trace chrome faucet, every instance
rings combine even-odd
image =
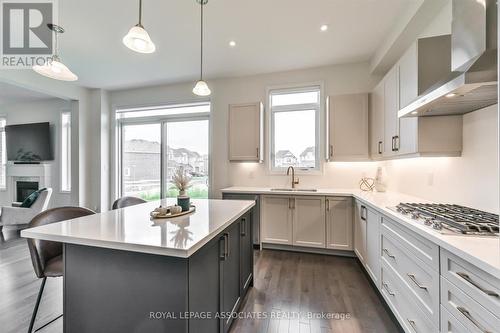
[[[297,178],[296,180],[295,175],[295,170],[293,166],[289,166],[287,170],[287,176],[290,175],[290,169],[291,171],[291,181],[292,189],[295,188],[295,185],[299,184],[299,179]]]

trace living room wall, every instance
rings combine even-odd
[[[71,106],[69,101],[54,98],[35,102],[0,105],[0,114],[7,118],[7,125],[42,122],[49,122],[51,130],[51,137],[54,160],[49,162],[52,166],[51,173],[53,193],[50,207],[54,207],[63,206],[72,204],[72,192],[60,192],[60,168],[61,164],[60,155],[60,113],[64,110],[70,110]],[[1,206],[9,206],[12,202],[12,189],[0,191],[0,202]],[[11,186],[7,180],[7,187]]]

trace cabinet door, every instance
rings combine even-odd
[[[260,195],[251,194],[229,193],[223,193],[222,195],[223,199],[228,200],[246,200],[255,201],[255,205],[251,212],[251,217],[253,244],[258,246],[260,242]]]
[[[224,250],[223,248],[224,257],[221,261],[221,276],[222,276],[220,289],[222,294],[221,297],[221,312],[230,313],[237,310],[240,300],[240,223],[234,223],[223,235],[224,239],[223,244]],[[222,322],[223,332],[228,332],[233,318],[221,318]]]
[[[249,104],[245,104],[229,105],[228,125],[229,139],[229,161],[262,161],[263,125],[263,108],[262,103],[253,103]]]
[[[380,243],[380,232],[381,216],[371,209],[366,209],[366,256],[365,254],[366,261],[366,268],[373,281],[377,287],[379,287],[380,275],[380,260],[381,256]]]
[[[401,58],[399,62],[399,77],[400,81],[399,83],[400,105],[401,109],[405,107],[415,100],[418,96],[418,85],[419,79],[418,74],[418,61],[417,42],[414,42]]]
[[[246,291],[252,283],[253,273],[253,253],[252,230],[252,213],[248,213],[240,219],[240,285],[240,295],[244,296]]]
[[[362,263],[365,264],[366,258],[365,259],[366,247],[366,207],[360,203],[361,202],[356,201],[355,209],[354,240],[354,250],[357,256]]]
[[[325,202],[326,208],[326,222],[327,242],[326,247],[331,249],[344,250],[353,250],[353,231],[352,200],[351,198],[345,198],[327,197]]]
[[[395,145],[399,131],[399,121],[398,117],[399,103],[399,68],[396,64],[388,73],[384,79],[384,131],[384,156],[391,156],[396,154]]]
[[[368,94],[351,94],[347,95],[330,96],[328,99],[328,135],[329,139],[328,160],[340,161],[357,160],[365,160],[369,158],[368,133]]]
[[[292,199],[290,197],[282,196],[263,196],[262,199],[261,219],[262,223],[262,242],[292,245],[292,230],[291,203]]]
[[[307,197],[296,197],[292,199],[293,221],[293,245],[308,247],[325,248],[325,236],[326,231],[325,220],[325,201],[324,197],[309,196]]]
[[[371,95],[370,112],[370,154],[373,159],[377,159],[382,158],[384,150],[384,81],[381,81],[374,89]]]

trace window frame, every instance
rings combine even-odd
[[[321,124],[324,119],[324,107],[323,84],[321,81],[307,84],[275,87],[269,87],[267,91],[269,134],[269,161],[268,170],[270,175],[281,175],[288,169],[284,167],[274,167],[275,155],[275,120],[274,113],[287,112],[315,110],[315,139],[316,143],[315,148],[315,168],[295,167],[295,174],[318,175],[323,174],[323,166],[322,159],[324,148],[322,139],[323,131]],[[272,106],[272,96],[278,94],[302,93],[315,91],[319,92],[318,103],[311,103],[284,105]]]
[[[60,166],[59,164],[60,170],[60,180],[59,189],[61,193],[71,193],[72,189],[72,121],[73,119],[71,110],[65,110],[60,111],[60,128],[59,132],[60,138]],[[69,115],[69,125],[67,129],[67,137],[69,142],[66,144],[66,148],[67,158],[64,158],[64,147],[63,143],[65,127],[63,118],[65,115]],[[64,175],[63,171],[64,167],[64,163],[67,163],[67,177],[66,181],[69,187],[65,188],[63,187],[64,181]]]
[[[163,147],[164,137],[166,133],[166,125],[170,122],[178,122],[194,120],[208,120],[209,152],[208,167],[209,171],[208,176],[208,197],[212,198],[212,187],[213,183],[212,178],[213,173],[212,166],[212,124],[211,115],[213,106],[210,99],[154,104],[131,106],[113,106],[114,114],[113,120],[115,124],[115,144],[114,149],[115,163],[114,167],[116,177],[114,177],[114,195],[115,199],[122,196],[123,188],[123,152],[122,147],[123,127],[127,125],[138,125],[159,123],[161,127],[162,143],[160,158],[161,165],[160,168],[160,188],[161,198],[166,192],[163,183],[166,166],[164,162],[165,150],[166,147]],[[122,118],[118,116],[121,112],[129,112],[155,110],[165,108],[171,108],[202,105],[207,103],[209,107],[209,112],[156,115],[142,117]]]

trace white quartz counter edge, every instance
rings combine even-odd
[[[142,244],[100,240],[96,239],[82,238],[71,236],[49,234],[42,232],[37,232],[37,228],[26,229],[21,231],[21,237],[28,238],[39,239],[64,243],[120,250],[167,256],[183,258],[188,258],[210,241],[221,232],[250,210],[255,205],[255,201],[248,201],[248,206],[239,213],[234,216],[225,223],[221,225],[196,243],[187,250]]]
[[[500,278],[500,252],[499,247],[500,242],[499,238],[469,236],[451,235],[443,235],[413,221],[409,218],[406,218],[387,208],[388,205],[392,206],[399,203],[395,201],[408,202],[420,202],[425,203],[431,201],[403,194],[393,192],[381,193],[364,192],[357,189],[319,189],[315,192],[281,191],[273,191],[269,188],[237,187],[232,187],[220,190],[224,193],[284,195],[304,196],[305,195],[328,196],[349,196],[359,200],[370,207],[415,232],[426,239],[451,252],[492,275]],[[481,242],[480,246],[475,246],[479,240],[484,240],[486,238],[487,242]]]

